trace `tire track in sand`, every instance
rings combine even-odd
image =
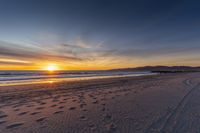
[[[185,106],[192,95],[191,94],[195,92],[195,90],[199,88],[200,84],[200,83],[199,83],[193,87],[193,85],[191,83],[191,79],[187,79],[183,81],[184,84],[190,87],[192,87],[190,91],[183,97],[179,103],[171,113],[167,113],[162,117],[160,117],[157,121],[152,124],[147,128],[146,133],[172,133],[177,121],[179,116],[180,116],[181,111],[185,108]]]

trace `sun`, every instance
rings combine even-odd
[[[45,68],[45,70],[50,71],[50,72],[58,70],[58,66],[55,64],[48,64]]]

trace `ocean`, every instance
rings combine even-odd
[[[105,78],[118,77],[135,76],[150,75],[154,73],[148,72],[143,72],[117,71],[56,71],[52,72],[44,71],[17,71],[7,70],[5,71],[0,71],[0,86],[16,85],[21,84],[41,83],[49,82],[49,83],[61,81],[66,80],[81,80],[92,79]]]

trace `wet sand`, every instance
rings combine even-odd
[[[163,74],[148,76],[105,79],[100,79],[81,81],[77,81],[43,84],[25,85],[0,87],[0,133],[160,133],[170,133],[174,132],[179,133],[196,133],[200,132],[200,73],[182,73],[180,74]]]

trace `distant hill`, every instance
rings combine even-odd
[[[144,71],[159,72],[164,72],[162,73],[167,72],[165,73],[172,72],[200,72],[200,67],[183,66],[145,66],[143,67],[130,68],[114,69],[110,70],[113,71]]]

